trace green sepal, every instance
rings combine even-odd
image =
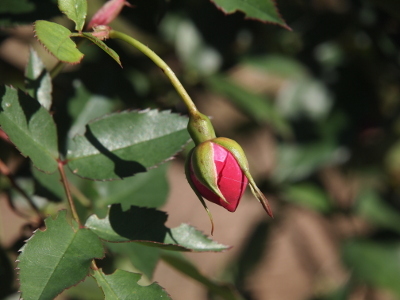
[[[190,166],[191,157],[194,150],[194,149],[195,148],[191,149],[186,159],[185,164],[185,172],[186,178],[188,182],[192,189],[195,193],[198,198],[206,211],[209,217],[211,224],[211,235],[213,235],[214,229],[214,224],[212,215],[200,193],[197,189],[192,180],[190,174],[191,173]]]
[[[195,176],[201,183],[228,204],[229,204],[221,192],[218,186],[217,181],[217,171],[214,162],[213,147],[211,141],[206,141],[196,146],[193,151],[191,158],[191,162]]]
[[[231,139],[223,137],[219,137],[214,139],[213,138],[212,142],[221,146],[226,149],[234,156],[243,172],[249,172],[248,162],[245,154],[244,151],[240,145],[235,141]]]
[[[216,138],[215,132],[213,127],[209,118],[203,114],[199,112],[194,113],[190,114],[187,129],[196,146],[206,141]]]
[[[235,158],[239,165],[241,169],[247,178],[248,179],[250,188],[253,194],[262,205],[265,210],[270,217],[274,217],[268,201],[264,194],[260,191],[250,173],[246,156],[242,148],[236,141],[224,137],[220,137],[212,140],[212,142],[217,144],[223,147],[229,151]]]

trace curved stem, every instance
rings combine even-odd
[[[58,161],[58,169],[61,176],[61,181],[64,187],[65,192],[69,203],[72,215],[75,221],[78,223],[79,227],[82,227],[82,225],[77,212],[74,201],[73,200],[69,185],[64,169],[64,164],[62,161]]]
[[[169,66],[154,52],[149,48],[137,40],[125,34],[114,30],[109,31],[109,38],[119,39],[124,41],[136,48],[152,60],[158,67],[162,69],[162,70],[169,79],[176,90],[181,97],[188,109],[190,115],[197,115],[198,111],[195,105],[190,97],[179,80]]]

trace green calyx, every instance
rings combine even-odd
[[[225,202],[229,204],[224,197],[219,188],[217,182],[217,172],[216,167],[214,162],[213,147],[211,141],[207,141],[200,144],[195,147],[190,158],[191,160],[191,165],[193,169],[194,174],[199,181],[206,187],[219,197]]]
[[[187,128],[190,135],[196,145],[198,145],[206,141],[216,138],[215,132],[213,127],[209,118],[203,114],[197,111],[194,113],[190,114]]]
[[[195,193],[198,198],[206,211],[209,217],[211,224],[211,235],[213,235],[214,229],[214,224],[212,215],[205,202],[201,194],[197,189],[191,178],[190,173],[191,175],[191,166],[190,168],[191,162],[191,157],[193,153],[194,149],[193,147],[189,153],[185,163],[185,174],[188,182],[192,189]]]
[[[272,209],[271,209],[267,199],[257,186],[249,171],[248,162],[245,154],[242,148],[236,141],[224,137],[220,137],[212,140],[212,142],[217,144],[223,147],[229,151],[234,156],[240,167],[243,172],[248,179],[250,188],[253,194],[262,205],[264,209],[270,217],[273,217]]]

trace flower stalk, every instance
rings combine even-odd
[[[169,66],[153,51],[145,45],[140,42],[132,37],[121,32],[113,30],[109,31],[109,38],[114,39],[119,39],[128,43],[140,51],[153,61],[165,74],[169,79],[176,90],[181,97],[187,107],[190,116],[195,116],[199,114],[198,110],[187,92],[175,74]]]

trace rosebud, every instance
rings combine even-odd
[[[212,225],[211,235],[213,233],[214,227],[212,217],[204,200],[205,199],[222,206],[231,212],[235,211],[245,190],[248,183],[254,195],[262,205],[269,216],[273,217],[272,211],[266,198],[256,185],[249,171],[247,159],[241,146],[233,140],[221,137],[215,138],[202,142],[192,149],[187,158],[185,167],[187,180],[203,205],[209,215]]]
[[[231,212],[235,211],[247,186],[248,181],[235,158],[228,150],[211,140],[202,143],[195,148],[191,154],[190,158],[190,177],[193,183],[196,188],[204,198],[225,208]]]
[[[107,25],[115,19],[119,14],[124,6],[131,6],[131,4],[124,0],[110,0],[103,5],[94,15],[86,28],[90,29],[97,26],[102,25]]]

